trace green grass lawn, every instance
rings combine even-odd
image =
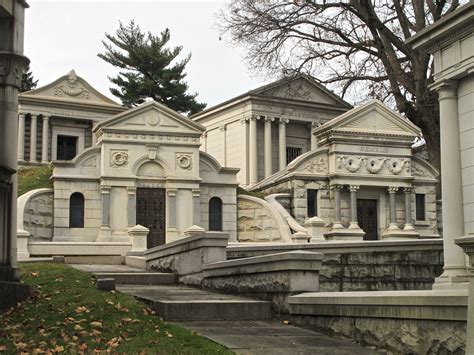
[[[52,188],[52,183],[50,180],[52,173],[52,167],[36,167],[34,168],[22,168],[18,170],[18,191],[17,196],[20,196],[29,191],[40,188]]]
[[[110,292],[98,291],[90,274],[76,270],[64,264],[40,263],[26,263],[20,265],[24,283],[31,285],[33,289],[33,296],[15,308],[0,316],[0,353],[35,353],[39,354],[70,353],[82,353],[195,354],[232,354],[223,347],[176,325],[165,323],[144,304],[127,295],[114,291]]]

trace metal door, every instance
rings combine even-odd
[[[361,229],[363,229],[365,233],[364,240],[378,240],[378,231],[377,216],[378,218],[377,209],[377,200],[363,199],[357,199],[357,213],[358,223]]]
[[[166,222],[165,218],[166,208],[166,198],[165,189],[153,188],[137,188],[137,198],[136,221],[137,223],[146,227],[150,230],[147,239],[147,248],[152,248],[166,243]]]

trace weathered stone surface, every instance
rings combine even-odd
[[[294,316],[290,319],[296,324],[328,334],[342,336],[353,339],[364,346],[374,346],[398,354],[464,354],[465,348],[466,331],[465,322],[455,321],[414,320],[400,319],[368,318],[317,316]]]
[[[237,215],[237,231],[238,235],[237,237],[240,242],[264,242],[280,240],[281,238],[277,223],[268,211],[260,205],[255,202],[239,198],[237,201],[238,206]]]
[[[31,233],[31,239],[51,240],[53,236],[53,193],[52,191],[49,192],[45,192],[32,197],[28,202],[25,208],[23,217],[24,221],[24,229]]]

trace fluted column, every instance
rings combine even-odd
[[[111,188],[107,186],[102,186],[100,191],[101,193],[101,200],[102,218],[101,222],[100,235],[103,236],[110,236],[111,231],[110,228],[110,192]]]
[[[36,162],[37,160],[36,154],[37,142],[37,116],[35,115],[31,115],[31,119],[30,140],[30,157],[29,161],[32,162]]]
[[[406,231],[414,231],[414,228],[412,218],[411,204],[413,188],[411,187],[406,187],[405,189],[404,187],[405,197],[405,224],[403,230]]]
[[[290,120],[284,118],[280,118],[279,121],[279,170],[281,170],[285,168],[287,164],[286,163],[287,158],[286,153],[286,125],[289,121]]]
[[[249,174],[250,184],[254,184],[258,182],[258,158],[257,153],[258,155],[257,146],[257,122],[258,116],[253,116],[249,118]]]
[[[359,224],[358,226],[357,211],[357,191],[359,190],[359,186],[357,185],[351,185],[349,186],[350,194],[350,222],[349,229],[360,229]]]
[[[320,125],[316,122],[312,122],[310,126],[311,138],[311,150],[313,150],[317,149],[318,145],[316,136],[313,134],[313,130],[319,126]]]
[[[127,194],[128,198],[127,205],[127,211],[128,227],[132,227],[136,225],[136,190],[138,190],[134,187],[127,187]]]
[[[439,96],[440,118],[440,134],[441,170],[443,229],[444,270],[442,275],[435,282],[433,288],[437,288],[437,283],[446,283],[467,282],[467,274],[466,269],[465,256],[462,249],[455,244],[455,239],[464,236],[463,204],[460,151],[457,91],[456,82],[445,82],[437,89]]]
[[[200,225],[201,221],[201,215],[200,200],[200,196],[201,190],[199,189],[194,189],[192,190],[193,202],[193,224],[196,225]]]
[[[389,230],[399,230],[397,223],[396,210],[396,194],[399,188],[397,187],[388,187],[389,199],[390,219],[390,223],[388,229]]]
[[[272,173],[272,123],[275,119],[272,117],[265,117],[264,132],[264,160],[265,174],[265,178],[269,177]]]
[[[45,115],[43,115],[42,122],[42,163],[47,164],[49,161],[48,157],[49,139],[49,116]]]
[[[97,143],[97,137],[95,133],[93,131],[95,127],[98,123],[94,121],[92,127],[92,147],[95,147]]]
[[[24,145],[25,147],[25,114],[21,112],[18,116],[18,161],[23,162],[25,162]]]
[[[332,229],[342,229],[343,227],[341,221],[341,197],[340,193],[342,186],[340,185],[335,185],[331,186],[332,191],[333,189],[334,195],[334,206],[335,218],[333,224]]]

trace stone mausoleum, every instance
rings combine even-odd
[[[413,153],[412,146],[421,130],[376,100],[354,108],[310,78],[302,75],[262,87],[189,118],[155,102],[149,102],[129,110],[107,98],[72,71],[52,83],[20,95],[18,163],[30,165],[51,164],[54,168],[52,179],[54,188],[31,191],[19,198],[18,234],[20,239],[19,256],[85,253],[125,255],[133,247],[129,229],[138,224],[149,229],[147,248],[171,242],[183,237],[189,227],[229,233],[231,243],[305,243],[309,241],[437,238],[437,208],[435,195],[438,173],[430,164]],[[238,184],[265,193],[265,198],[237,194]]]

